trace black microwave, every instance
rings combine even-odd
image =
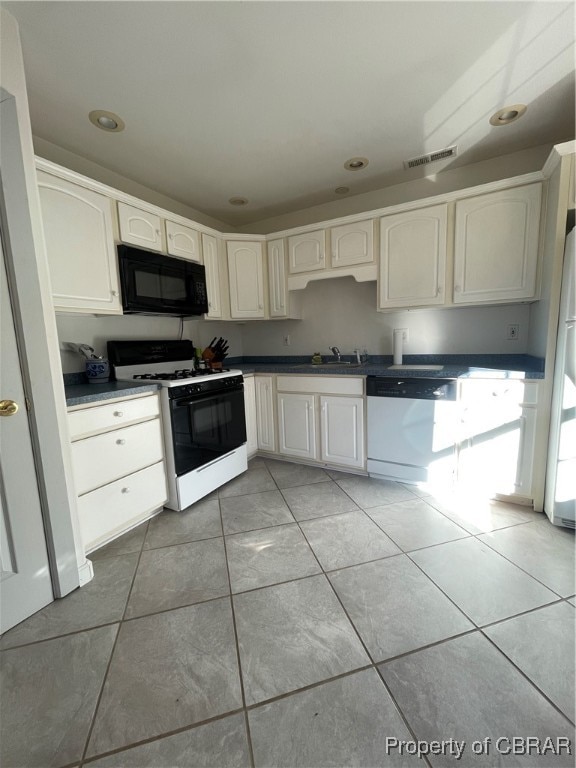
[[[118,252],[122,297],[124,313],[143,314],[160,314],[176,316],[202,315],[208,311],[205,267],[195,263],[124,245],[118,245]]]

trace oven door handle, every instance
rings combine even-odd
[[[184,399],[172,400],[171,402],[173,407],[186,407],[208,400],[220,397],[223,393],[234,393],[243,391],[243,385],[241,385],[210,392],[204,395],[194,395]]]

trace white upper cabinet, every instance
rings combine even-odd
[[[326,235],[325,230],[319,230],[298,235],[295,235],[288,238],[289,259],[289,270],[291,274],[320,270],[325,269],[325,249]]]
[[[221,292],[220,267],[218,252],[218,242],[216,237],[203,233],[202,236],[202,247],[204,260],[208,300],[208,311],[205,317],[213,319],[219,319],[223,318]]]
[[[118,201],[118,210],[120,237],[122,242],[130,244],[149,250],[162,251],[162,233],[161,228],[162,224],[160,216],[139,209]]]
[[[37,174],[43,224],[55,309],[60,311],[87,312],[93,314],[122,314],[116,253],[114,241],[112,213],[112,201],[100,194],[38,170]]]
[[[202,263],[200,248],[200,238],[199,233],[195,230],[183,225],[178,224],[166,219],[167,250],[168,254],[198,263]]]
[[[445,300],[445,283],[447,240],[447,203],[420,210],[416,210],[385,217],[381,221],[379,291],[379,309],[400,307],[425,306],[443,304]]]
[[[454,285],[454,303],[476,303],[526,299],[536,297],[536,287],[541,191],[541,183],[486,194],[456,202]]]
[[[268,262],[269,289],[270,317],[286,317],[288,313],[288,294],[286,274],[285,255],[285,243],[284,238],[267,242]]]
[[[235,319],[264,318],[265,314],[264,303],[264,278],[262,242],[228,241],[227,246],[229,277],[230,301],[230,316]]]
[[[359,264],[370,263],[374,261],[374,222],[370,220],[336,227],[330,229],[331,255],[331,264],[333,268],[353,266]]]

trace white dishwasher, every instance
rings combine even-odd
[[[456,465],[455,453],[457,436],[456,380],[441,378],[401,378],[367,376],[367,468],[370,475],[410,483],[428,482],[436,484],[452,482]]]

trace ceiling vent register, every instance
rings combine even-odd
[[[455,145],[450,147],[417,157],[404,161],[404,165],[405,169],[409,169],[453,157],[457,156],[457,146]]]

